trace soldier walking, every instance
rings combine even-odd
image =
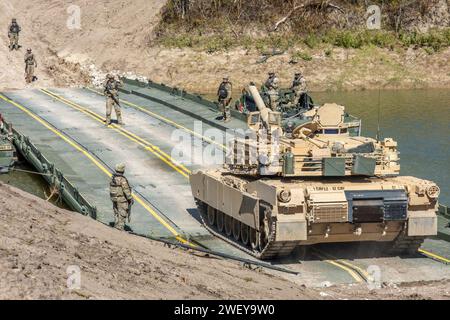
[[[299,103],[301,96],[307,92],[307,85],[306,80],[300,71],[299,73],[296,73],[292,84],[291,89],[293,93],[292,101],[291,101],[295,106]]]
[[[30,83],[35,80],[34,72],[37,67],[37,62],[31,48],[28,48],[24,58],[25,64],[25,78],[27,83]]]
[[[13,18],[8,30],[8,36],[10,40],[10,44],[9,47],[10,51],[15,50],[19,50],[20,47],[18,43],[19,41],[19,33],[21,32],[21,28],[18,24],[16,19],[14,18]]]
[[[115,169],[115,173],[113,175],[111,179],[110,186],[110,198],[113,203],[113,207],[115,218],[115,222],[114,227],[120,230],[124,230],[127,217],[130,223],[131,207],[134,202],[132,195],[132,191],[128,181],[124,175],[125,171],[125,164],[118,164]]]
[[[222,111],[223,115],[223,120],[224,122],[228,122],[231,120],[231,116],[230,105],[232,98],[232,85],[230,81],[229,83],[229,78],[228,76],[223,78],[223,82],[220,84],[217,95],[218,95],[218,99],[220,110]]]
[[[116,80],[114,76],[108,73],[106,84],[105,83],[104,93],[106,97],[106,124],[107,126],[111,124],[111,115],[113,106],[116,114],[118,125],[124,125],[122,118],[121,107],[119,101],[119,97],[118,95],[119,89],[123,84],[121,80]]]

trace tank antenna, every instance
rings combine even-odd
[[[377,142],[380,142],[381,134],[380,126],[381,118],[381,90],[379,87],[378,92],[378,113],[377,130],[377,134],[376,136]]]

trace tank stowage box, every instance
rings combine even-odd
[[[249,114],[249,125],[256,133],[256,139],[236,139],[228,148],[226,164],[223,169],[194,172],[190,178],[191,188],[205,225],[212,233],[260,259],[269,259],[290,254],[296,246],[328,242],[377,241],[387,243],[391,251],[400,253],[417,251],[424,239],[437,234],[437,200],[440,188],[432,182],[412,177],[398,177],[400,169],[396,142],[391,139],[380,140],[350,135],[345,121],[343,107],[333,104],[327,104],[311,111],[310,121],[301,124],[288,135],[281,128],[277,113],[266,108],[255,87],[251,85],[248,91],[252,93],[260,112]]]

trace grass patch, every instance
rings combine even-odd
[[[403,32],[396,34],[395,32],[379,30],[338,30],[332,29],[323,34],[318,35],[312,33],[305,36],[292,35],[292,34],[273,33],[265,36],[253,37],[245,35],[237,36],[229,31],[225,31],[218,33],[202,34],[201,32],[193,33],[184,32],[174,33],[165,33],[160,35],[157,39],[157,44],[165,47],[174,48],[192,48],[211,53],[230,50],[234,48],[241,47],[248,49],[256,49],[260,52],[275,49],[287,51],[293,47],[305,45],[311,49],[322,48],[326,48],[325,55],[330,57],[332,52],[330,46],[350,49],[359,49],[372,46],[389,49],[409,47],[413,46],[423,48],[431,54],[445,48],[450,46],[450,28],[439,30],[432,30],[426,33],[408,32],[410,33]],[[306,54],[298,57],[309,62],[312,58]]]
[[[311,61],[313,59],[312,56],[307,53],[303,51],[296,51],[292,56],[293,59],[296,60],[301,59],[305,61]]]

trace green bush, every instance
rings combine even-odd
[[[310,61],[314,58],[307,53],[302,51],[296,51],[292,56],[292,58],[297,59],[301,59],[305,61]]]
[[[254,38],[250,36],[243,36],[236,38],[231,32],[213,33],[208,35],[183,33],[177,34],[176,33],[166,34],[158,38],[158,42],[161,46],[182,48],[186,47],[195,48],[206,51],[210,53],[221,51],[225,51],[235,47],[243,47],[247,49],[255,48],[261,52],[274,49],[286,51],[296,46],[303,44],[312,49],[333,46],[337,47],[359,49],[366,46],[374,46],[382,48],[406,47],[413,46],[424,48],[428,48],[435,52],[450,46],[450,28],[442,30],[432,30],[426,33],[408,32],[401,32],[397,34],[395,32],[379,30],[330,30],[323,34],[315,34],[311,33],[304,37],[293,35],[279,33],[274,33],[267,36]],[[310,61],[311,57],[306,54],[302,58],[303,60]],[[332,52],[327,50],[324,55],[330,56]]]

